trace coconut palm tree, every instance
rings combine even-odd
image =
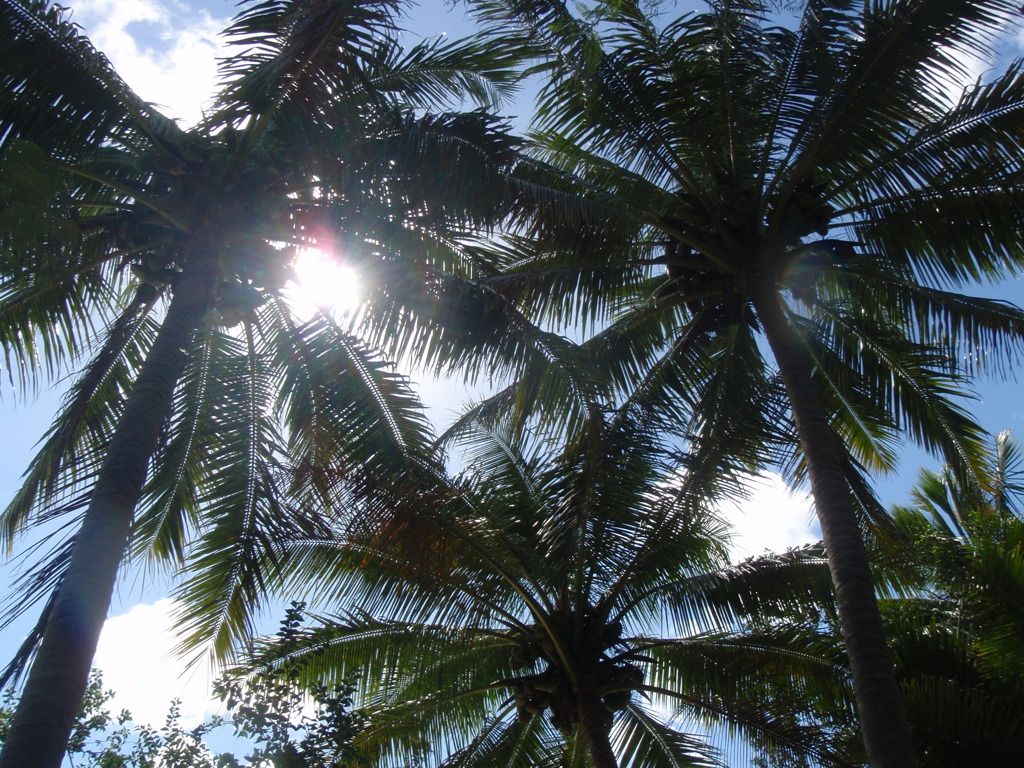
[[[1024,539],[1022,458],[1019,445],[1005,432],[997,437],[984,489],[964,487],[950,471],[921,471],[909,505],[894,508],[895,523],[905,536],[881,552],[909,595],[883,604],[921,766],[956,766],[976,759],[992,765],[1011,765],[1018,760],[1024,741],[1024,643]]]
[[[548,162],[564,172],[564,185],[593,205],[553,208],[506,243],[520,258],[494,285],[538,297],[532,308],[558,318],[598,318],[600,333],[586,345],[624,391],[635,392],[690,426],[696,453],[727,442],[739,460],[756,464],[780,449],[785,458],[799,445],[798,470],[809,479],[829,558],[871,765],[912,766],[913,750],[875,598],[857,511],[878,509],[861,471],[892,468],[902,434],[947,457],[964,479],[980,468],[980,432],[951,398],[962,391],[964,369],[999,357],[1018,343],[1024,317],[1016,307],[959,294],[957,288],[1020,269],[1023,197],[1020,136],[1024,110],[1024,73],[1017,62],[985,80],[973,81],[970,62],[995,55],[998,36],[1018,15],[1017,5],[1003,0],[902,0],[801,3],[788,27],[757,0],[710,2],[708,10],[671,19],[645,13],[642,2],[599,2],[575,15],[561,2],[498,0],[476,4],[504,40],[517,33],[535,52],[545,77],[535,138]],[[602,218],[601,211],[629,212],[634,225]]]
[[[305,512],[312,498],[321,502],[343,474],[356,494],[372,488],[394,468],[423,451],[426,425],[406,382],[351,333],[325,315],[300,323],[280,294],[299,248],[319,248],[357,263],[378,306],[401,307],[405,290],[417,327],[427,327],[431,296],[452,320],[457,302],[445,300],[476,269],[469,234],[509,210],[507,176],[515,144],[484,112],[431,114],[422,109],[446,97],[492,100],[510,86],[505,48],[468,43],[429,42],[402,50],[396,36],[397,3],[390,0],[288,0],[245,3],[227,33],[230,51],[221,64],[223,87],[201,124],[185,131],[133,94],[60,7],[45,0],[4,0],[0,12],[0,338],[13,374],[27,384],[89,359],[2,520],[5,540],[35,523],[78,525],[26,579],[27,596],[52,595],[21,657],[35,656],[0,764],[59,766],[125,548],[196,567],[182,588],[191,628],[221,653],[250,628],[247,607],[279,566],[265,544],[283,532],[316,532],[318,523]],[[478,334],[469,343],[486,346],[493,338]],[[433,347],[456,343],[450,330]]]
[[[535,765],[723,765],[713,734],[727,729],[758,749],[769,745],[814,764],[844,764],[827,731],[814,720],[813,710],[848,706],[842,652],[818,655],[815,643],[793,631],[792,615],[814,626],[831,600],[830,578],[819,546],[727,565],[727,530],[710,509],[712,485],[729,486],[722,478],[683,472],[659,434],[632,416],[596,412],[584,436],[566,446],[516,441],[507,426],[464,421],[457,430],[470,465],[455,481],[415,474],[411,493],[360,507],[334,537],[285,540],[296,584],[320,605],[339,605],[343,610],[297,640],[286,655],[269,646],[256,655],[255,665],[294,664],[312,681],[327,682],[357,671],[372,724],[357,745],[398,766],[430,747],[432,764],[448,766]],[[800,694],[777,707],[776,685]]]
[[[919,765],[937,768],[979,762],[989,765],[1014,765],[1024,743],[1024,656],[1020,639],[1024,613],[1024,529],[1021,516],[1022,464],[1019,445],[1005,432],[997,436],[982,487],[964,486],[948,467],[940,471],[921,470],[907,504],[893,507],[891,514],[900,536],[886,539],[871,555],[890,592],[880,603],[914,739]],[[856,734],[857,720],[842,721],[849,711],[839,710],[835,728]],[[833,638],[837,651],[842,642],[837,632]],[[821,633],[815,633],[814,642],[825,643]]]

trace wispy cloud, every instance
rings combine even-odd
[[[144,99],[158,105],[167,116],[180,120],[185,127],[199,120],[217,85],[216,61],[222,42],[219,33],[228,23],[228,17],[216,17],[206,11],[172,0],[78,0],[73,7],[72,20],[81,25],[96,47],[107,56],[124,79]]]

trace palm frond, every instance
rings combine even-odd
[[[55,519],[66,506],[77,509],[79,499],[98,471],[118,417],[123,408],[125,395],[142,362],[144,351],[152,343],[156,325],[146,313],[148,305],[139,298],[110,326],[106,340],[66,397],[64,406],[49,429],[40,448],[25,473],[20,487],[3,513],[3,539],[10,548],[16,534],[27,524]]]
[[[0,8],[0,58],[4,63],[0,77],[0,133],[5,144],[13,138],[29,141],[67,162],[89,155],[110,141],[125,146],[160,146],[163,140],[181,134],[174,123],[160,115],[133,93],[113,69],[107,59],[92,46],[65,8],[48,0],[6,0]]]
[[[363,70],[378,64],[382,51],[375,34],[393,34],[397,5],[390,0],[318,0],[314,2],[296,2],[292,0],[248,0],[225,32],[229,44],[237,50],[221,62],[221,75],[225,83],[213,112],[207,121],[210,125],[236,125],[247,115],[258,116],[245,128],[250,142],[255,141],[278,110],[298,109],[308,115],[322,114],[333,101],[364,92],[368,84]]]

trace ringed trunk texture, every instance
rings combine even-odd
[[[867,553],[844,474],[838,444],[812,378],[808,360],[793,333],[773,281],[766,280],[754,296],[754,305],[784,382],[808,471],[817,516],[820,522],[850,668],[859,719],[871,768],[912,768],[917,763],[910,730],[881,619]]]
[[[582,730],[588,746],[594,768],[618,768],[617,760],[611,745],[609,736],[610,730],[609,715],[600,698],[596,695],[583,693],[577,697],[577,714],[579,722],[579,726]]]
[[[202,252],[181,274],[163,324],[133,386],[102,465],[73,548],[68,569],[56,597],[0,757],[0,768],[60,768],[67,742],[82,701],[98,639],[109,608],[119,566],[124,554],[135,510],[162,427],[170,413],[174,388],[185,364],[189,348],[209,306],[217,275],[214,255]]]

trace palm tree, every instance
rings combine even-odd
[[[953,766],[979,760],[991,765],[1011,765],[1018,761],[1024,742],[1024,539],[1022,458],[1019,445],[1006,432],[998,435],[984,490],[964,487],[950,471],[921,471],[910,505],[895,508],[894,520],[904,535],[901,544],[891,543],[881,554],[907,595],[883,604],[921,766]]]
[[[508,210],[507,175],[515,144],[484,112],[432,115],[421,108],[449,96],[490,99],[507,91],[506,48],[478,44],[430,42],[404,50],[397,44],[395,0],[291,0],[246,3],[226,33],[233,52],[222,62],[223,88],[202,124],[185,131],[135,96],[59,7],[45,0],[4,0],[0,14],[0,339],[7,357],[26,384],[92,354],[2,521],[7,542],[26,526],[80,516],[81,523],[26,580],[27,597],[52,594],[39,625],[22,652],[34,660],[0,764],[59,766],[125,549],[193,564],[198,571],[182,587],[192,631],[222,652],[251,627],[247,607],[279,566],[266,544],[275,535],[319,530],[304,508],[334,488],[336,474],[346,475],[357,494],[371,488],[425,446],[426,424],[405,381],[330,317],[296,321],[280,294],[298,248],[344,249],[364,270],[379,305],[400,306],[411,274],[418,277],[409,313],[428,328],[426,296],[443,298],[476,269],[470,233]]]
[[[283,654],[271,645],[257,654],[254,665],[294,664],[309,680],[324,683],[357,672],[372,724],[357,745],[399,765],[431,748],[435,764],[454,767],[505,765],[722,765],[709,731],[727,729],[758,749],[769,745],[815,764],[844,764],[825,730],[813,718],[814,708],[845,707],[842,653],[822,655],[787,622],[794,615],[814,625],[831,596],[829,574],[818,546],[727,566],[727,532],[709,508],[712,486],[729,487],[722,477],[683,472],[660,436],[631,415],[597,413],[583,437],[561,449],[540,443],[519,445],[506,427],[466,421],[457,430],[469,453],[470,467],[455,481],[416,473],[412,493],[358,508],[347,526],[334,537],[284,541],[295,583],[320,604],[342,605],[345,611],[304,634]],[[799,692],[782,707],[774,694],[776,686]],[[743,629],[744,622],[757,619],[757,628]]]
[[[1024,109],[1024,73],[1019,63],[968,87],[970,60],[994,55],[999,33],[1017,17],[1018,5],[1002,0],[887,0],[876,2],[808,0],[791,26],[780,26],[758,0],[712,1],[708,10],[669,20],[644,14],[642,2],[598,2],[580,17],[555,0],[496,0],[477,3],[503,40],[515,34],[535,51],[545,75],[536,139],[547,161],[564,173],[564,188],[591,200],[591,208],[563,206],[536,220],[507,246],[520,254],[495,289],[533,290],[535,311],[604,323],[586,346],[620,385],[690,425],[695,453],[726,443],[738,461],[755,465],[799,442],[799,469],[810,481],[830,563],[871,765],[912,766],[913,751],[872,584],[858,512],[880,510],[861,471],[893,468],[901,433],[946,456],[964,479],[980,468],[980,430],[950,398],[962,392],[962,371],[1012,349],[1024,328],[1024,315],[1014,306],[961,295],[956,288],[1020,269],[1024,254],[1018,234],[1024,216],[1020,134]]]

